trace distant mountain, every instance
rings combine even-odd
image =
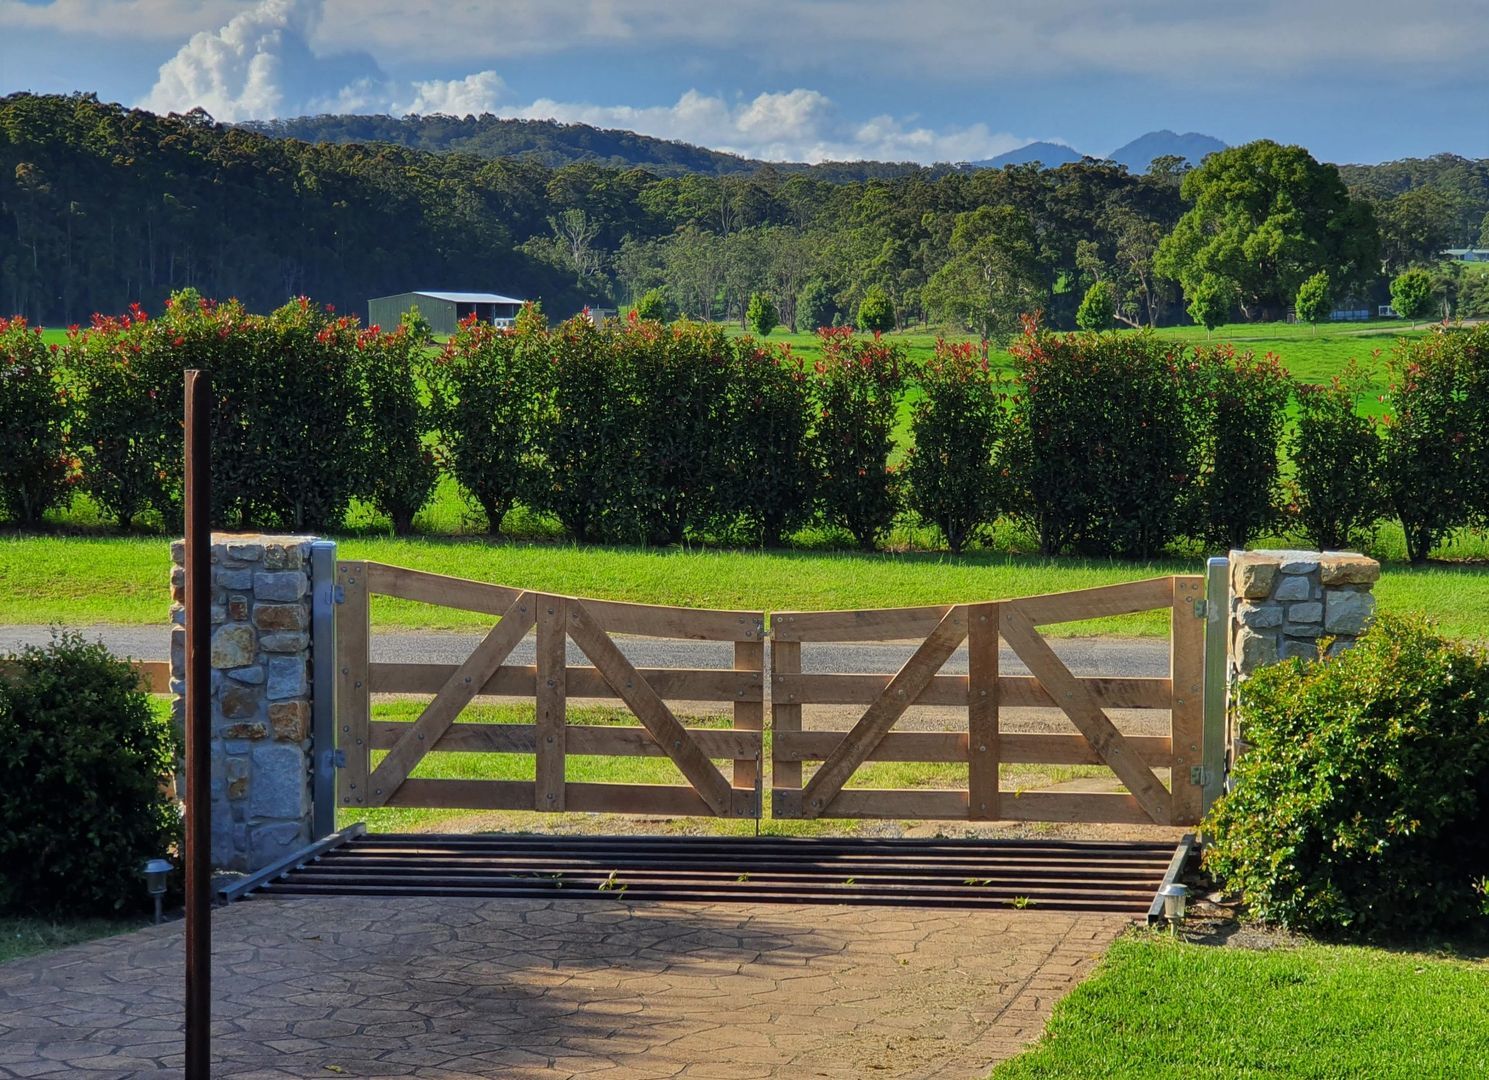
[[[598,128],[584,124],[501,118],[488,114],[460,117],[436,114],[395,117],[384,115],[320,115],[268,121],[248,121],[237,126],[271,136],[313,143],[356,144],[388,143],[438,153],[458,152],[486,158],[522,158],[553,168],[580,162],[615,168],[640,167],[663,177],[690,173],[721,174],[748,174],[768,165],[782,172],[805,172],[831,182],[892,178],[926,170],[933,173],[948,172],[949,166],[928,170],[914,162],[825,162],[815,165],[759,161],[682,142],[651,137],[624,130]]]
[[[1065,145],[1043,141],[1036,141],[1008,152],[986,159],[969,163],[972,168],[1001,168],[1007,165],[1019,165],[1037,162],[1047,168],[1055,168],[1063,164],[1081,161],[1083,154]]]
[[[1133,173],[1146,173],[1153,159],[1169,155],[1185,158],[1191,166],[1198,166],[1206,155],[1227,148],[1227,144],[1211,136],[1194,132],[1179,134],[1167,129],[1144,134],[1110,153],[1109,159],[1124,165]]]

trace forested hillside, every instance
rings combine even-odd
[[[360,313],[368,297],[419,288],[487,289],[540,300],[559,317],[587,304],[628,302],[654,290],[653,303],[696,317],[743,319],[752,293],[770,294],[784,323],[811,327],[855,319],[870,294],[894,326],[929,320],[998,338],[1015,330],[1020,312],[1039,310],[1055,326],[1072,326],[1083,296],[1100,285],[1117,320],[1137,325],[1185,320],[1186,310],[1274,318],[1308,275],[1327,270],[1336,296],[1381,290],[1380,274],[1436,259],[1437,198],[1451,199],[1453,241],[1489,210],[1483,163],[1444,158],[1421,187],[1408,163],[1348,170],[1353,202],[1333,167],[1316,163],[1300,148],[1261,142],[1215,154],[1201,170],[1167,166],[1137,177],[1119,165],[1086,160],[1043,171],[1030,165],[968,172],[920,169],[866,180],[835,180],[822,168],[799,171],[763,164],[748,172],[660,174],[661,170],[580,162],[552,169],[535,160],[435,152],[390,143],[311,143],[213,122],[202,114],[164,118],[79,95],[0,97],[0,310],[54,326],[139,302],[156,311],[171,290],[189,286],[263,311],[299,293]],[[429,117],[428,130],[466,122]]]

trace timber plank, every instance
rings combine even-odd
[[[1171,730],[1173,747],[1171,790],[1172,794],[1172,824],[1199,824],[1202,812],[1203,785],[1190,782],[1190,768],[1203,762],[1203,704],[1205,620],[1197,615],[1195,603],[1204,597],[1204,578],[1197,576],[1174,576],[1170,656],[1172,692]]]
[[[560,596],[536,596],[532,599],[536,609],[536,670],[535,741],[536,747],[534,809],[541,811],[561,811],[565,809],[565,746],[567,721],[566,680],[567,602]]]
[[[451,726],[429,752],[521,753],[534,754],[537,748],[537,728],[536,724],[478,723],[456,723]],[[666,757],[665,751],[644,727],[567,724],[565,732],[566,755]],[[762,746],[761,733],[744,730],[684,728],[709,759],[722,760],[747,758],[752,761]],[[372,721],[371,744],[374,750],[391,749],[409,728],[411,721]]]
[[[1000,764],[1101,765],[1105,764],[1083,735],[999,732]],[[884,737],[866,760],[879,761],[951,763],[969,762],[968,735],[960,732],[906,732],[890,731]],[[774,753],[778,761],[797,762],[825,760],[847,732],[818,730],[801,732],[776,732],[773,737]],[[1170,739],[1165,736],[1128,736],[1127,742],[1143,761],[1151,766],[1166,767],[1171,759]]]
[[[877,698],[893,677],[889,674],[782,673],[772,674],[772,695],[778,700],[806,704],[868,704]],[[1116,708],[1168,710],[1171,706],[1171,684],[1168,678],[1081,677],[1080,681],[1100,705]],[[1056,701],[1031,676],[1002,676],[998,680],[999,701],[1002,707],[1056,707]],[[937,675],[931,679],[914,703],[923,706],[965,707],[968,703],[966,675]]]
[[[800,789],[802,782],[801,759],[787,759],[780,756],[781,737],[800,732],[802,727],[802,707],[789,696],[772,691],[771,713],[773,755],[771,781],[773,790]],[[770,658],[773,686],[781,679],[793,677],[800,672],[801,646],[798,642],[781,640],[773,636],[770,645]],[[772,634],[776,633],[773,622]]]
[[[421,757],[442,737],[458,715],[473,698],[477,690],[501,664],[534,623],[535,602],[524,592],[514,600],[500,620],[429,703],[398,744],[389,751],[368,779],[371,789],[369,805],[380,805],[405,781]]]
[[[729,641],[760,641],[763,636],[764,612],[735,611],[670,607],[583,598],[582,602],[597,626],[606,633],[660,638]]]
[[[478,612],[493,615],[501,615],[513,602],[522,590],[502,585],[442,575],[374,562],[365,563],[369,591],[374,594],[391,596],[438,606]]]
[[[642,668],[637,671],[663,699],[687,701],[763,701],[763,676],[757,672],[710,669]],[[369,665],[372,690],[376,693],[436,693],[456,670],[458,666],[445,664],[376,662]],[[479,697],[535,697],[537,685],[537,666],[504,665],[496,671],[478,691]],[[567,668],[567,698],[616,699],[616,695],[596,669],[586,665],[574,665]]]
[[[924,638],[938,626],[955,605],[941,605],[907,608],[771,613],[772,638],[776,641],[876,641]]]
[[[1066,714],[1142,805],[1154,823],[1167,825],[1169,814],[1169,794],[1138,757],[1102,709],[1039,635],[1030,619],[1022,612],[1019,602],[1009,602],[1003,606],[1000,628],[1003,638],[1057,701]]]
[[[370,613],[368,597],[367,564],[353,561],[337,561],[337,587],[342,591],[342,602],[336,608],[336,687],[335,710],[336,742],[344,757],[345,767],[338,772],[338,802],[344,806],[369,807],[370,739],[370,680],[368,670],[370,631]]]
[[[968,672],[968,804],[972,820],[997,820],[999,816],[999,764],[1000,760],[999,717],[999,604],[983,604],[967,608]]]
[[[1171,578],[1166,576],[1126,583],[1020,598],[1016,602],[1021,612],[1034,626],[1136,613],[1169,606],[1172,602]]]
[[[758,745],[754,756],[736,757],[733,766],[733,787],[754,791],[763,780],[762,773],[763,764],[758,757],[759,749]],[[736,642],[734,648],[734,669],[763,674],[764,662],[764,639]],[[759,732],[764,728],[764,701],[736,700],[733,709],[733,725],[735,729]]]

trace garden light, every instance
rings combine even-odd
[[[146,882],[148,894],[153,898],[155,907],[155,923],[159,924],[162,919],[162,899],[167,887],[167,877],[174,867],[167,859],[157,858],[148,861],[141,870]]]
[[[1164,886],[1159,893],[1163,900],[1165,918],[1171,925],[1176,927],[1185,917],[1188,888],[1184,885],[1175,883]]]

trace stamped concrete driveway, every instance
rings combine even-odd
[[[214,913],[214,1077],[378,1076],[543,1078],[566,1077],[978,1077],[1037,1037],[1052,1004],[1088,970],[1127,920],[1114,916],[1069,916],[1025,910],[991,914],[865,907],[648,904],[595,899],[549,902],[422,899],[253,899]],[[0,966],[0,1077],[180,1076],[182,925],[176,922]]]

